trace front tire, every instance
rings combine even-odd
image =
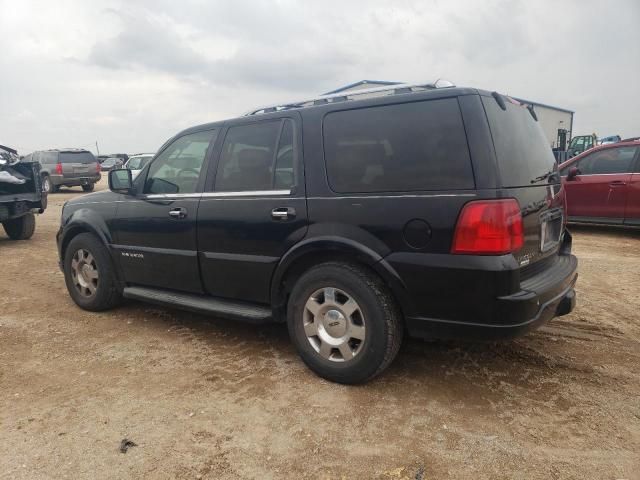
[[[89,233],[82,233],[73,238],[69,243],[65,251],[63,264],[64,268],[65,281],[69,294],[78,306],[88,311],[101,311],[116,307],[121,301],[121,293],[118,286],[114,268],[110,257],[105,247],[96,236]]]
[[[287,320],[290,336],[305,364],[319,376],[338,383],[351,384],[363,383],[383,372],[396,356],[403,337],[402,317],[397,304],[386,286],[375,274],[360,266],[335,262],[315,266],[302,276],[295,285],[289,299]]]
[[[88,192],[90,192],[94,190],[94,188],[95,188],[93,183],[89,183],[91,184],[83,185],[82,186],[83,191]]]
[[[14,240],[25,240],[31,238],[35,230],[35,215],[32,213],[28,213],[21,217],[4,221],[3,226],[5,231],[10,238]]]

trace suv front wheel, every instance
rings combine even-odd
[[[91,233],[82,233],[73,238],[69,243],[64,254],[64,272],[66,285],[70,295],[78,306],[86,310],[95,311],[105,310],[116,306],[121,300],[121,293],[118,287],[113,265],[105,246]]]
[[[382,372],[396,356],[402,340],[403,330],[400,312],[393,297],[380,279],[366,269],[356,265],[334,262],[320,265],[310,270],[299,279],[291,293],[288,306],[288,326],[290,336],[304,362],[319,376],[338,383],[353,384],[366,382]]]

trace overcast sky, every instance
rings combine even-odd
[[[444,77],[461,86],[481,87],[576,111],[574,134],[640,135],[640,1],[399,1],[240,1],[189,0],[127,1],[48,1],[0,0],[0,143],[17,147],[22,154],[41,148],[82,147],[94,149],[96,139],[103,153],[155,151],[168,137],[189,126],[236,116],[255,106],[313,96],[362,79],[422,82]]]

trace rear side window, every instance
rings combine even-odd
[[[489,123],[497,158],[502,186],[509,187],[530,186],[537,183],[558,182],[557,176],[549,176],[557,170],[557,165],[549,143],[540,125],[532,116],[526,107],[517,105],[505,100],[506,110],[502,110],[493,97],[482,97],[483,102]]]
[[[67,152],[59,152],[59,163],[74,163],[87,164],[97,162],[93,154],[89,152],[79,152],[75,153]]]
[[[52,164],[57,163],[58,159],[58,153],[56,152],[41,152],[40,154],[39,161],[44,164]]]
[[[293,138],[293,124],[291,120],[274,120],[253,124],[230,127],[225,138],[216,175],[215,186],[215,191],[264,191],[278,189],[290,189],[294,183],[295,152]]]
[[[400,192],[430,190],[474,189],[474,180],[470,157],[460,110],[456,99],[436,100],[367,108],[330,113],[325,118],[323,126],[325,159],[329,183],[332,190],[341,193]]]

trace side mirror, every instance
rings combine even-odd
[[[133,184],[131,171],[127,169],[115,169],[110,171],[109,172],[108,177],[109,185],[109,189],[114,192],[119,193],[132,193]]]
[[[567,176],[567,180],[573,180],[581,173],[578,167],[571,167],[568,172]]]

